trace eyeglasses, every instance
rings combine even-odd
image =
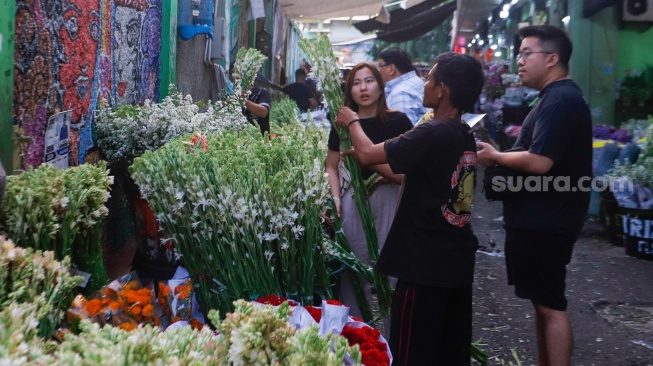
[[[377,67],[378,70],[381,70],[383,67],[388,66],[393,64],[382,64],[384,65],[379,64]]]
[[[519,61],[528,59],[530,55],[535,54],[553,54],[553,52],[541,51],[524,51],[524,52],[517,55],[516,60]]]

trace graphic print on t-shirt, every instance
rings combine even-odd
[[[452,174],[451,181],[451,189],[456,191],[451,193],[456,195],[456,199],[442,205],[441,209],[445,219],[449,224],[460,227],[471,222],[471,214],[470,210],[474,194],[474,187],[477,157],[476,152],[469,151],[465,151],[461,157],[456,169]]]

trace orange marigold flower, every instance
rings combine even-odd
[[[126,284],[125,284],[124,288],[128,290],[134,290],[140,288],[140,286],[137,281],[133,280],[131,281],[130,281]]]
[[[84,308],[88,313],[90,317],[92,317],[96,315],[101,311],[102,307],[101,303],[99,299],[93,299],[86,304]]]
[[[131,314],[136,316],[141,315],[142,311],[142,310],[141,306],[137,305],[131,307],[130,312]]]
[[[144,306],[141,312],[141,314],[145,317],[151,317],[154,313],[155,310],[153,305],[149,304],[148,304]]]
[[[121,329],[129,332],[135,329],[136,327],[133,323],[129,322],[125,322],[121,324],[117,327]]]
[[[159,297],[165,297],[169,296],[171,292],[170,287],[169,287],[162,282],[159,282]]]
[[[190,294],[192,290],[192,286],[190,282],[191,281],[186,281],[183,285],[179,285],[175,287],[175,291],[174,291],[178,298],[183,300],[189,298]]]
[[[120,292],[120,297],[124,299],[128,304],[132,304],[136,302],[137,302],[136,295],[133,290],[124,290]]]
[[[114,301],[112,301],[108,304],[107,308],[113,312],[117,312],[121,307],[119,303]]]
[[[193,318],[190,322],[191,329],[192,328],[197,330],[201,330],[203,328],[203,324],[197,319]]]

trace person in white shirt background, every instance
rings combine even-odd
[[[386,99],[389,109],[393,110],[397,110],[405,113],[414,126],[428,110],[422,104],[424,93],[424,83],[417,73],[408,54],[402,48],[390,47],[381,51],[377,66],[385,83],[385,91]]]

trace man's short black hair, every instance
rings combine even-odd
[[[295,77],[296,79],[301,78],[305,79],[307,77],[307,73],[302,69],[300,68],[295,71]]]
[[[451,101],[452,106],[458,109],[461,114],[472,111],[484,85],[484,76],[482,67],[479,61],[469,55],[449,52],[438,55],[435,59],[436,67],[434,77],[436,83],[442,83],[449,88]]]
[[[572,54],[572,43],[568,35],[563,29],[549,25],[537,25],[535,26],[529,26],[519,29],[518,32],[521,38],[534,37],[539,39],[543,50],[558,54],[559,59],[559,63],[566,71]]]
[[[415,69],[409,56],[406,51],[400,48],[394,47],[390,47],[382,50],[380,54],[380,59],[384,60],[385,64],[393,64],[401,74],[404,74],[411,71],[414,71]]]

